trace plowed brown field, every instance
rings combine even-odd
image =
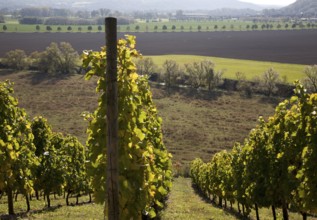
[[[212,56],[228,58],[280,62],[285,63],[308,64],[317,64],[317,30],[310,30],[292,31],[254,31],[234,32],[230,31],[220,32],[196,32],[154,33],[130,33],[137,36],[137,48],[145,55],[182,54]],[[52,42],[59,42],[63,41],[70,42],[76,50],[80,52],[86,49],[98,50],[105,42],[105,37],[103,33],[0,33],[0,58],[8,51],[15,49],[22,49],[29,53],[33,51],[42,51]],[[120,32],[119,37],[124,35]]]

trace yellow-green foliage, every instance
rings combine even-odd
[[[288,213],[288,207],[291,206],[293,211],[304,213],[317,214],[316,189],[317,180],[316,169],[317,152],[316,148],[317,132],[316,128],[317,124],[317,94],[308,94],[302,85],[296,83],[295,95],[290,100],[286,100],[278,105],[273,116],[269,118],[267,122],[260,116],[258,124],[250,133],[249,136],[245,141],[244,146],[240,148],[238,144],[234,146],[232,153],[220,152],[214,155],[210,163],[204,163],[199,159],[195,159],[191,164],[191,175],[194,182],[207,196],[209,192],[221,198],[235,200],[247,207],[247,215],[251,210],[248,208],[267,207],[278,207],[283,209],[284,220]]]
[[[135,65],[131,59],[140,56],[135,48],[135,37],[127,35],[126,39],[120,39],[117,46],[118,54],[118,92],[119,116],[118,120],[119,126],[119,195],[120,211],[121,219],[140,219],[142,214],[152,217],[156,216],[156,211],[154,207],[163,208],[162,202],[171,188],[171,154],[168,153],[163,143],[161,126],[162,120],[157,115],[157,111],[152,100],[152,95],[146,78],[137,74]],[[89,149],[90,173],[93,177],[92,184],[95,190],[96,201],[102,203],[106,201],[106,154],[107,150],[106,141],[106,123],[105,119],[106,111],[106,84],[105,80],[106,58],[106,49],[103,47],[101,52],[88,52],[83,55],[83,66],[85,68],[91,65],[91,70],[87,73],[86,78],[89,78],[95,75],[99,77],[97,90],[101,93],[97,110],[91,115],[88,133],[89,137],[87,143]]]
[[[31,193],[33,190],[33,182],[31,179],[31,167],[37,164],[37,159],[35,156],[35,148],[33,144],[33,135],[31,131],[31,124],[24,110],[18,107],[18,101],[12,96],[13,90],[11,82],[0,83],[0,191],[4,191],[9,194],[14,190],[18,190],[24,194]],[[10,210],[10,203],[13,202],[8,200],[9,206],[9,214],[13,214],[13,209]]]

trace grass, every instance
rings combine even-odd
[[[214,57],[201,56],[191,55],[162,55],[158,56],[145,56],[153,59],[154,63],[158,66],[162,66],[165,60],[175,60],[183,69],[185,64],[194,62],[198,62],[205,59],[210,60],[214,62],[216,71],[223,70],[225,78],[236,79],[235,72],[240,72],[244,73],[247,79],[250,80],[257,76],[260,76],[271,67],[279,73],[280,77],[286,76],[288,82],[291,83],[295,81],[304,77],[304,72],[305,65],[295,64],[291,64],[271,62],[256,61],[224,58]]]
[[[291,27],[293,23],[289,22],[279,21],[279,20],[264,22],[254,22],[251,20],[238,20],[230,19],[208,20],[203,19],[199,20],[170,20],[166,19],[160,20],[141,20],[137,20],[136,24],[126,25],[122,25],[120,30],[126,30],[125,28],[130,25],[130,30],[136,31],[136,26],[139,26],[139,31],[155,31],[162,32],[164,24],[168,28],[164,31],[172,32],[171,31],[179,32],[182,31],[187,32],[194,31],[199,31],[198,26],[200,26],[200,31],[243,31],[252,30],[251,26],[255,24],[259,27],[255,30],[262,30],[262,25],[267,24],[272,25],[272,29],[271,27],[270,30],[293,30],[307,29],[308,22],[302,22],[302,27],[297,26],[294,28]],[[279,23],[281,26],[280,28],[276,28]],[[287,29],[284,25],[288,24]],[[174,31],[171,27],[175,26]],[[155,30],[155,26],[157,26],[157,30]],[[265,27],[263,30],[268,30]]]
[[[86,137],[85,130],[88,124],[81,115],[84,111],[88,111],[92,112],[97,106],[97,97],[95,93],[95,81],[85,81],[82,75],[75,75],[64,78],[60,76],[54,77],[48,77],[47,74],[43,74],[36,72],[17,72],[11,73],[6,70],[2,70],[0,73],[0,80],[3,81],[7,79],[14,82],[15,95],[18,99],[20,106],[26,109],[27,113],[32,117],[41,115],[47,118],[52,126],[54,131],[77,136],[82,143],[85,143]]]
[[[16,215],[18,216],[17,219],[28,219],[32,220],[39,219],[37,220],[52,219],[56,220],[73,219],[83,220],[90,219],[103,219],[103,206],[98,204],[86,202],[89,201],[88,196],[84,196],[79,198],[79,204],[75,205],[75,199],[73,196],[69,201],[71,206],[66,206],[65,199],[61,196],[57,196],[55,200],[52,194],[51,198],[51,207],[47,208],[43,198],[37,201],[34,197],[30,202],[31,206],[31,211],[26,213],[26,207],[25,198],[21,195],[19,195],[16,202],[14,202],[14,206]],[[7,211],[7,205],[6,196],[3,196],[0,200],[0,219],[10,219],[10,216],[6,215]]]
[[[244,31],[251,30],[251,26],[256,23],[258,26],[257,30],[262,30],[261,28],[262,24],[266,24],[266,22],[260,22],[254,23],[253,21],[233,20],[210,20],[212,21],[204,20],[198,21],[194,20],[178,21],[164,19],[160,21],[151,21],[147,22],[144,20],[137,20],[135,23],[127,25],[118,25],[118,32],[163,32],[161,31],[169,32],[184,32],[211,31]],[[14,19],[6,20],[5,25],[8,27],[7,32],[46,32],[46,25],[39,25],[41,30],[37,31],[36,29],[36,25],[19,24],[18,20]],[[98,32],[98,25],[92,25],[92,31],[88,31],[88,25],[48,25],[52,27],[52,31],[50,32]],[[274,25],[270,30],[278,30],[276,25],[281,24],[282,27],[279,30],[291,30],[311,29],[311,28],[306,27],[307,22],[302,22],[305,26],[301,27],[291,28],[292,23],[288,23],[289,27],[285,29],[285,22],[276,21],[272,21],[267,23]],[[71,26],[72,30],[68,31],[67,27]],[[163,26],[166,26],[167,30],[163,30]],[[3,32],[2,25],[1,26],[0,32]],[[61,29],[60,31],[56,30],[59,26]],[[82,30],[80,31],[78,30],[79,26]],[[248,24],[250,28],[246,28]],[[101,25],[103,30],[104,31],[103,25]],[[174,30],[171,28],[175,26]],[[200,26],[200,29],[197,27]]]
[[[222,91],[215,92],[212,94],[200,94],[196,92],[180,91],[175,91],[170,95],[164,94],[159,95],[163,90],[157,91],[152,87],[155,99],[154,100],[157,106],[160,115],[163,119],[163,130],[165,143],[168,147],[169,151],[173,154],[173,161],[183,164],[187,164],[196,157],[200,157],[206,161],[210,161],[211,155],[221,150],[230,149],[236,141],[242,142],[249,132],[255,125],[258,117],[261,115],[266,118],[273,113],[274,109],[276,103],[272,103],[265,98],[260,96],[249,99],[241,97],[239,93],[230,93]]]
[[[193,219],[202,220],[207,220],[211,219],[218,220],[224,220],[222,219],[231,220],[236,219],[236,217],[227,212],[212,205],[207,203],[206,201],[197,194],[195,192],[191,185],[191,180],[187,178],[180,177],[175,179],[173,183],[173,188],[171,193],[167,202],[167,207],[162,214],[162,220],[180,220],[178,219],[187,220]]]
[[[256,96],[251,99],[244,98],[238,93],[231,93],[223,91],[215,92],[211,94],[199,93],[187,90],[174,91],[168,95],[165,90],[153,86],[152,91],[154,95],[154,101],[157,106],[160,115],[163,119],[163,126],[164,140],[169,150],[174,155],[174,162],[179,162],[183,164],[187,164],[196,157],[200,157],[208,161],[212,155],[222,149],[230,149],[236,141],[243,141],[251,129],[255,126],[257,119],[260,115],[267,117],[273,113],[276,102],[272,102],[261,96]],[[36,72],[15,72],[10,74],[5,69],[0,74],[0,80],[8,79],[14,82],[15,95],[18,99],[21,107],[25,108],[28,114],[32,117],[40,115],[46,117],[53,128],[53,130],[76,135],[82,143],[85,143],[87,123],[81,116],[81,112],[88,111],[92,112],[97,106],[97,96],[95,92],[96,80],[85,81],[82,75],[75,75],[64,78],[52,77]]]
[[[186,32],[209,31],[238,31],[242,30],[243,31],[247,30],[246,25],[252,26],[253,22],[249,21],[243,21],[237,22],[229,20],[215,21],[205,21],[207,20],[197,21],[192,20],[184,21],[169,21],[151,22],[147,22],[143,20],[131,25],[122,25],[119,30],[126,30],[127,32],[127,27],[129,27],[130,31],[137,31],[136,27],[138,26],[140,32],[163,32],[161,31],[170,32]],[[164,31],[163,26],[167,26]],[[215,25],[218,27],[215,29]],[[174,25],[174,30],[172,29]],[[197,28],[200,27],[200,29]]]
[[[208,200],[199,196],[192,186],[190,178],[184,178],[180,177],[175,179],[173,183],[173,188],[171,193],[167,202],[167,207],[162,214],[162,220],[190,220],[194,219],[201,220],[219,220],[246,219],[238,213],[237,204],[233,204],[233,209],[227,208],[221,208],[212,203]],[[260,219],[262,220],[269,220],[273,219],[271,209],[263,208],[259,209]],[[300,220],[303,218],[299,214],[289,212],[289,219],[296,220]],[[277,219],[283,219],[282,210],[277,209]],[[253,209],[250,215],[250,219],[256,219],[255,211]],[[308,218],[312,220],[316,220],[317,218],[310,217]]]
[[[187,178],[179,177],[174,179],[172,190],[167,201],[167,206],[160,214],[161,220],[177,220],[181,219],[188,220],[196,219],[201,220],[207,220],[211,219],[216,220],[223,220],[246,219],[238,213],[237,204],[233,204],[233,209],[227,208],[222,208],[216,205],[205,198],[201,197],[197,191],[192,186],[191,179]],[[103,219],[103,205],[92,203],[88,203],[88,196],[83,196],[79,198],[79,205],[75,205],[76,198],[72,197],[69,200],[71,206],[66,206],[64,196],[51,196],[51,208],[47,208],[42,196],[39,201],[34,198],[31,201],[31,212],[26,212],[25,198],[19,195],[14,203],[16,217],[6,215],[7,211],[7,205],[6,196],[3,196],[0,200],[0,219],[27,219],[34,220],[39,219],[44,220],[55,219],[53,220],[75,219],[79,220],[94,219]],[[271,209],[263,208],[259,210],[261,220],[268,220],[272,219]],[[299,214],[290,212],[289,215],[290,219],[295,220],[301,220],[302,218]],[[282,219],[282,211],[277,208],[277,215],[278,219]],[[250,219],[256,219],[255,212],[253,209],[250,216]],[[312,220],[316,220],[317,218],[309,217]]]
[[[76,33],[97,32],[104,32],[104,28],[101,24],[102,30],[98,30],[98,25],[39,25],[39,30],[35,29],[37,25],[30,25],[14,23],[7,23],[9,24],[4,24],[8,27],[7,28],[6,32],[23,32],[27,33],[32,32],[38,32],[42,33],[47,32],[72,32]],[[51,31],[47,31],[46,27],[49,26],[53,29]],[[3,32],[3,25],[0,25],[1,29],[0,28],[0,33]],[[90,30],[88,30],[88,26],[90,26],[93,28]],[[71,30],[68,30],[68,27],[71,27]],[[60,30],[57,29],[60,28]],[[78,29],[81,28],[81,30]]]
[[[211,219],[216,220],[224,220],[245,219],[238,213],[237,204],[233,204],[233,209],[227,208],[221,208],[211,202],[205,198],[201,197],[197,191],[192,186],[191,180],[188,178],[179,177],[174,179],[172,190],[167,201],[167,206],[160,214],[161,220],[190,220],[194,219],[201,220],[207,220]],[[103,219],[103,205],[92,203],[88,203],[88,196],[83,196],[79,198],[79,205],[75,205],[76,198],[74,197],[69,198],[70,206],[66,206],[64,196],[51,196],[51,208],[47,208],[42,196],[39,201],[34,198],[30,201],[31,205],[31,212],[26,212],[25,198],[19,195],[16,202],[14,202],[15,212],[17,214],[15,217],[6,215],[7,211],[6,195],[0,199],[0,219],[18,219],[41,220],[47,220],[51,219],[58,220],[70,219],[83,220]],[[263,208],[259,210],[261,220],[271,220],[272,218],[271,209]],[[296,213],[289,213],[290,220],[298,220],[302,219],[300,215]],[[277,208],[277,215],[278,219],[282,219],[282,211]],[[255,220],[255,212],[252,210],[250,217]],[[309,217],[312,220],[316,220],[317,218]]]

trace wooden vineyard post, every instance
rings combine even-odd
[[[108,212],[108,220],[119,220],[119,189],[118,174],[119,170],[118,165],[118,99],[117,76],[117,22],[116,18],[108,17],[105,19],[106,41],[106,57],[107,61],[106,76],[106,95],[107,99],[106,104],[107,126],[107,193],[107,198]]]

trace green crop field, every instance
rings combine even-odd
[[[181,32],[179,31],[187,32],[191,31],[195,32],[200,31],[227,31],[229,30],[234,31],[247,30],[246,26],[248,25],[252,26],[253,22],[249,21],[232,21],[228,20],[216,21],[196,21],[192,20],[186,21],[171,21],[165,20],[167,21],[153,22],[140,21],[134,24],[128,25],[123,25],[119,28],[123,31],[125,30],[136,31],[147,31],[151,32],[155,31],[160,32],[165,31],[170,32],[174,31],[175,32]],[[162,28],[166,25],[166,29]],[[139,28],[138,30],[137,25]]]
[[[104,27],[101,26],[102,30],[98,30],[99,25],[39,25],[38,24],[39,28],[37,31],[36,26],[38,25],[30,25],[15,23],[4,24],[7,26],[7,30],[5,32],[28,32],[26,33],[33,32],[100,32],[104,31]],[[0,24],[0,32],[4,32],[3,28],[4,23],[2,26]],[[52,30],[50,31],[47,30],[47,26],[50,26]],[[91,26],[91,30],[87,30],[89,26]],[[71,27],[70,28],[70,29],[67,28]]]
[[[151,58],[157,66],[161,67],[166,60],[175,60],[182,68],[186,64],[194,62],[198,62],[204,60],[210,60],[214,62],[216,71],[220,71],[220,70],[224,72],[224,77],[231,79],[236,79],[236,72],[240,72],[244,73],[248,80],[252,80],[255,77],[260,77],[267,69],[272,68],[278,72],[281,78],[286,76],[287,82],[291,83],[295,80],[301,80],[304,76],[303,70],[304,72],[305,65],[293,64],[288,64],[272,62],[268,62],[247,60],[232,59],[215,57],[198,56],[190,55],[163,55],[159,56],[145,56]]]
[[[297,26],[294,28],[290,27],[293,25],[289,22],[276,21],[264,22],[254,22],[250,20],[196,20],[184,20],[186,21],[171,20],[165,19],[167,20],[154,21],[138,20],[136,23],[128,25],[122,25],[120,28],[121,31],[127,31],[156,32],[160,32],[164,31],[171,32],[187,32],[194,31],[192,32],[203,31],[243,31],[252,30],[252,25],[257,25],[257,28],[254,28],[254,30],[267,30],[267,28],[262,28],[262,24],[267,24],[271,25],[270,30],[279,30],[302,29],[307,29],[307,23],[303,22],[301,27]],[[278,24],[280,26],[278,29]],[[166,28],[163,27],[166,26]]]
[[[263,22],[254,22],[250,20],[199,20],[201,21],[194,20],[178,21],[174,20],[163,19],[156,21],[136,20],[135,22],[128,25],[118,25],[118,32],[177,32],[218,31],[236,31],[259,30],[297,30],[317,28],[317,24],[307,26],[308,22],[302,22],[302,24],[292,28],[292,22],[277,21]],[[0,26],[0,32],[47,32],[47,25],[39,25],[39,30],[36,29],[36,25],[19,24],[19,21],[15,19],[10,19]],[[91,25],[92,29],[88,30],[88,25],[48,25],[53,29],[49,32],[95,32],[104,31],[103,25],[101,25],[102,29],[101,30],[97,29],[99,25]],[[7,30],[3,30],[3,25],[7,25]],[[270,25],[270,29],[261,25],[266,25]],[[251,27],[256,24],[256,29]],[[69,26],[72,29],[68,29]]]

